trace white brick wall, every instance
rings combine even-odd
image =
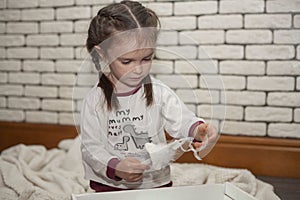
[[[48,47],[42,47],[40,51],[40,57],[43,59],[73,59],[74,57],[74,49],[71,47],[52,47],[54,48]]]
[[[60,44],[63,46],[79,46],[81,47],[85,45],[85,42],[86,34],[73,34],[69,33],[71,34],[64,34],[60,35]]]
[[[224,91],[226,92],[222,92],[223,99],[225,99],[227,100],[222,102],[222,103],[226,103],[232,105],[264,105],[266,101],[266,96],[265,92],[246,91]],[[226,95],[226,98],[225,97]]]
[[[152,62],[151,73],[154,74],[171,74],[173,71],[173,62],[171,61],[159,60],[155,60]]]
[[[0,109],[0,120],[3,121],[13,121],[20,122],[24,121],[25,117],[24,112],[21,110],[16,110],[10,109],[12,110],[6,109]]]
[[[83,61],[75,60],[58,60],[57,62],[56,60],[55,66],[55,70],[58,72],[78,72],[79,70],[84,71],[84,69],[80,69],[82,62]]]
[[[6,55],[8,59],[37,59],[39,55],[39,51],[38,48],[30,47],[22,47],[18,48],[8,48],[6,51]]]
[[[0,58],[3,59],[6,57],[5,53],[5,49],[4,48],[0,48]]]
[[[225,88],[230,90],[231,89],[240,90],[245,89],[246,85],[246,78],[242,76],[226,76],[212,75],[209,75],[205,76],[201,76],[200,79],[200,88],[222,89],[225,87]]]
[[[8,100],[8,107],[11,108],[17,108],[21,109],[32,110],[30,109],[36,110],[40,108],[40,100],[35,98],[23,98],[9,97]]]
[[[288,12],[286,13],[293,12],[299,12],[300,10],[300,4],[299,0],[288,0],[284,1],[278,0],[274,0],[272,1],[267,1],[266,8],[267,8],[267,12]]]
[[[248,80],[248,89],[251,90],[271,91],[283,91],[294,90],[294,83],[295,81],[293,77],[286,77],[260,76],[254,76],[256,77],[249,76],[247,80]]]
[[[7,46],[5,47],[12,46],[23,46],[25,43],[25,37],[22,35],[6,35],[2,36],[1,34],[0,39],[0,46]]]
[[[153,3],[145,3],[144,5],[148,8],[152,9],[153,10],[157,10],[157,12],[156,13],[161,16],[171,16],[173,13],[173,4],[171,2],[167,2],[159,3],[151,2]]]
[[[5,33],[6,29],[5,31],[6,24],[1,22],[0,23],[0,33]]]
[[[26,111],[25,116],[27,122],[36,123],[58,123],[58,113],[54,112],[40,111]]]
[[[8,81],[7,74],[8,73],[3,72],[5,73],[0,73],[0,83],[7,83],[8,82],[7,79]]]
[[[197,56],[197,48],[194,46],[165,46],[163,47],[159,47],[157,50],[156,55],[158,59],[184,59],[182,58],[195,59]]]
[[[225,61],[221,61],[220,64],[220,73],[223,74],[243,75],[264,75],[265,73],[265,63],[262,61],[253,61],[237,60],[235,61],[229,60]]]
[[[264,28],[262,29],[269,28],[291,28],[292,20],[292,19],[291,15],[287,14],[249,14],[245,15],[245,27],[248,28]]]
[[[177,15],[197,15],[208,14],[217,13],[217,7],[218,5],[216,1],[197,1],[195,2],[175,2],[174,5],[174,14]]]
[[[246,47],[246,58],[250,60],[252,59],[259,60],[271,60],[282,59],[280,60],[293,59],[295,56],[295,49],[293,46],[289,45],[251,45]]]
[[[19,96],[23,95],[23,86],[21,85],[15,85],[9,84],[11,85],[5,84],[1,84],[0,87],[0,94],[4,96]]]
[[[300,126],[298,122],[298,124],[292,123],[271,123],[269,126],[268,132],[271,137],[289,137],[300,138],[299,136],[299,132]]]
[[[53,7],[66,6],[70,6],[74,5],[74,1],[76,0],[66,0],[62,1],[58,0],[54,0],[50,1],[46,0],[39,0],[39,6],[44,7]]]
[[[6,107],[6,98],[5,97],[1,97],[0,100],[0,107],[2,108]]]
[[[13,60],[1,60],[0,63],[0,67],[1,71],[17,71],[21,70],[21,61]]]
[[[43,33],[59,33],[72,32],[73,30],[73,22],[71,21],[45,21],[40,23],[40,32]]]
[[[22,69],[25,71],[43,72],[54,72],[54,63],[53,61],[43,60],[25,60],[23,63]]]
[[[251,122],[235,121],[231,121],[227,120],[223,125],[223,132],[227,134],[238,135],[258,136],[265,136],[267,132],[267,127],[266,123],[258,122]]]
[[[291,93],[281,92],[272,92],[268,94],[267,101],[268,105],[273,106],[280,106],[285,107],[283,106],[294,107],[300,107],[300,93],[294,92],[295,93],[289,92]],[[285,102],[289,102],[288,104]]]
[[[210,31],[204,30],[198,30],[196,31],[184,31],[180,32],[180,44],[223,44],[224,42],[224,31],[220,30],[208,30]]]
[[[180,16],[182,17],[177,16],[173,16],[171,17],[161,17],[160,19],[163,31],[164,30],[184,30],[195,29],[196,27],[196,17],[194,16]]]
[[[296,122],[300,122],[300,109],[295,109],[294,112],[294,121]]]
[[[158,42],[158,48],[151,72],[157,77],[173,88],[190,109],[222,128],[224,134],[300,138],[300,0],[191,0],[187,1],[171,0],[141,0],[145,5],[157,12],[161,21],[162,29]],[[83,61],[86,57],[85,40],[90,20],[100,9],[109,3],[118,2],[120,0],[63,0],[21,0],[0,0],[0,120],[9,121],[43,123],[74,124],[73,111],[76,107],[75,117],[78,121],[78,112],[82,98],[97,79],[97,74],[91,68],[82,66]],[[79,86],[73,91],[75,80]],[[225,122],[221,121],[225,111],[226,115]],[[71,105],[73,94],[75,108]],[[79,71],[80,77],[75,76]]]
[[[21,11],[21,20],[26,21],[39,21],[50,20],[54,20],[54,9],[50,8],[52,9],[44,8],[40,8],[42,9],[26,9]]]
[[[6,0],[1,0],[0,3],[0,8],[6,8]]]
[[[30,84],[39,84],[40,82],[40,75],[36,73],[31,73],[19,72],[17,73],[9,73],[8,81],[9,83],[13,83]]]
[[[58,36],[53,34],[54,35],[48,34],[45,34],[41,35],[28,35],[26,39],[26,45],[29,46],[55,46],[59,45],[59,38]]]
[[[172,88],[196,88],[198,85],[198,77],[195,75],[157,75],[157,78],[161,80]],[[174,81],[175,80],[177,81]]]
[[[71,74],[57,73],[48,73],[46,74],[42,74],[41,81],[43,85],[57,85],[55,86],[68,85],[73,86],[73,85],[75,82],[75,78],[76,78],[75,74]]]
[[[244,50],[242,45],[210,45],[212,46],[205,45],[201,45],[198,50],[199,51],[198,58],[201,59],[206,59],[210,58],[215,59],[242,59],[244,56]]]
[[[38,23],[36,22],[8,22],[6,26],[6,32],[9,33],[13,34],[18,33],[23,34],[38,33]]]
[[[300,26],[300,15],[295,15],[294,18],[294,27],[299,28]]]
[[[57,19],[62,20],[67,20],[82,19],[86,19],[90,17],[91,17],[91,8],[86,6],[82,7],[76,6],[76,7],[58,8],[56,11],[56,15]]]
[[[264,1],[262,0],[251,0],[253,1],[245,0],[232,0],[230,1],[221,1],[220,4],[220,13],[262,13],[264,10]]]
[[[245,119],[249,121],[258,121],[277,122],[291,122],[292,120],[292,110],[291,108],[287,108],[269,107],[246,107],[245,112]]]
[[[232,28],[233,29],[238,28],[242,28],[243,26],[243,19],[242,15],[231,14],[229,15],[212,15],[202,16],[198,17],[198,28],[201,29],[228,29]]]
[[[63,124],[63,125],[67,124],[68,126],[68,124],[73,125],[75,123],[79,124],[77,123],[79,123],[78,118],[79,118],[78,114],[74,114],[73,116],[73,113],[59,113],[58,120],[59,124]]]
[[[281,44],[299,44],[300,42],[300,30],[279,30],[274,32],[274,43]]]
[[[218,72],[218,63],[217,61],[209,60],[191,60],[187,61],[179,60],[177,61],[175,61],[175,71],[176,73],[191,74],[198,74],[196,73],[205,74],[217,74]]]
[[[26,8],[37,7],[39,5],[38,0],[25,0],[21,1],[15,0],[8,0],[7,3],[7,7],[10,8]]]
[[[269,61],[267,64],[267,74],[270,75],[283,75],[281,74],[290,75],[300,75],[300,61],[292,60],[294,61]]]
[[[25,87],[25,96],[34,97],[39,97],[43,98],[47,97],[54,98],[58,97],[58,91],[57,87],[39,86],[29,86],[29,85]]]
[[[161,31],[159,35],[157,43],[159,44],[157,45],[174,45],[178,44],[179,40],[178,42],[178,33],[175,31]]]
[[[226,107],[222,105],[206,105],[204,104],[197,107],[198,111],[197,113],[205,118],[219,119],[222,120],[226,118],[228,120],[242,120],[243,118],[243,110],[242,106],[226,106]]]
[[[247,44],[251,44],[264,43],[262,44],[271,43],[272,41],[272,31],[268,30],[228,30],[226,33],[226,42],[235,44],[233,43],[240,44],[240,43]]]
[[[19,10],[2,10],[0,14],[0,20],[3,21],[17,21],[21,19],[21,11]]]
[[[43,110],[56,111],[73,111],[72,105],[72,101],[61,99],[43,99],[41,105],[43,106],[41,106]]]
[[[196,89],[192,90],[188,89],[178,89],[176,92],[179,97],[185,102],[188,103],[192,103],[196,104],[203,103],[215,104],[219,103],[219,92],[215,90],[208,90]]]

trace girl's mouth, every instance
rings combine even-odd
[[[142,79],[142,77],[136,77],[132,78],[129,79],[136,81],[137,81]]]

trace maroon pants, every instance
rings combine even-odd
[[[97,192],[104,192],[119,191],[128,190],[130,189],[125,189],[113,187],[99,183],[91,180],[90,183],[90,187]],[[171,182],[165,185],[159,187],[157,188],[167,187],[171,187],[172,185],[172,180]]]

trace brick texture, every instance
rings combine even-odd
[[[141,0],[146,7],[154,10],[159,16],[162,27],[157,44],[157,49],[151,73],[171,87],[192,111],[220,128],[224,134],[258,136],[300,138],[300,14],[300,0],[197,0],[189,1],[167,0]],[[79,112],[85,93],[97,82],[98,77],[94,67],[90,62],[85,46],[87,31],[91,19],[102,7],[120,0],[52,0],[1,0],[0,5],[0,121],[7,121],[60,124],[74,124],[74,118],[79,122]]]

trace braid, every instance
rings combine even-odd
[[[150,75],[149,75],[145,77],[144,84],[145,90],[144,94],[146,99],[146,105],[149,106],[153,103],[153,95],[152,84],[151,80]]]
[[[99,55],[96,50],[93,50],[91,53],[92,58],[92,62],[94,63],[96,68],[98,72],[101,72],[101,67],[99,57]]]

